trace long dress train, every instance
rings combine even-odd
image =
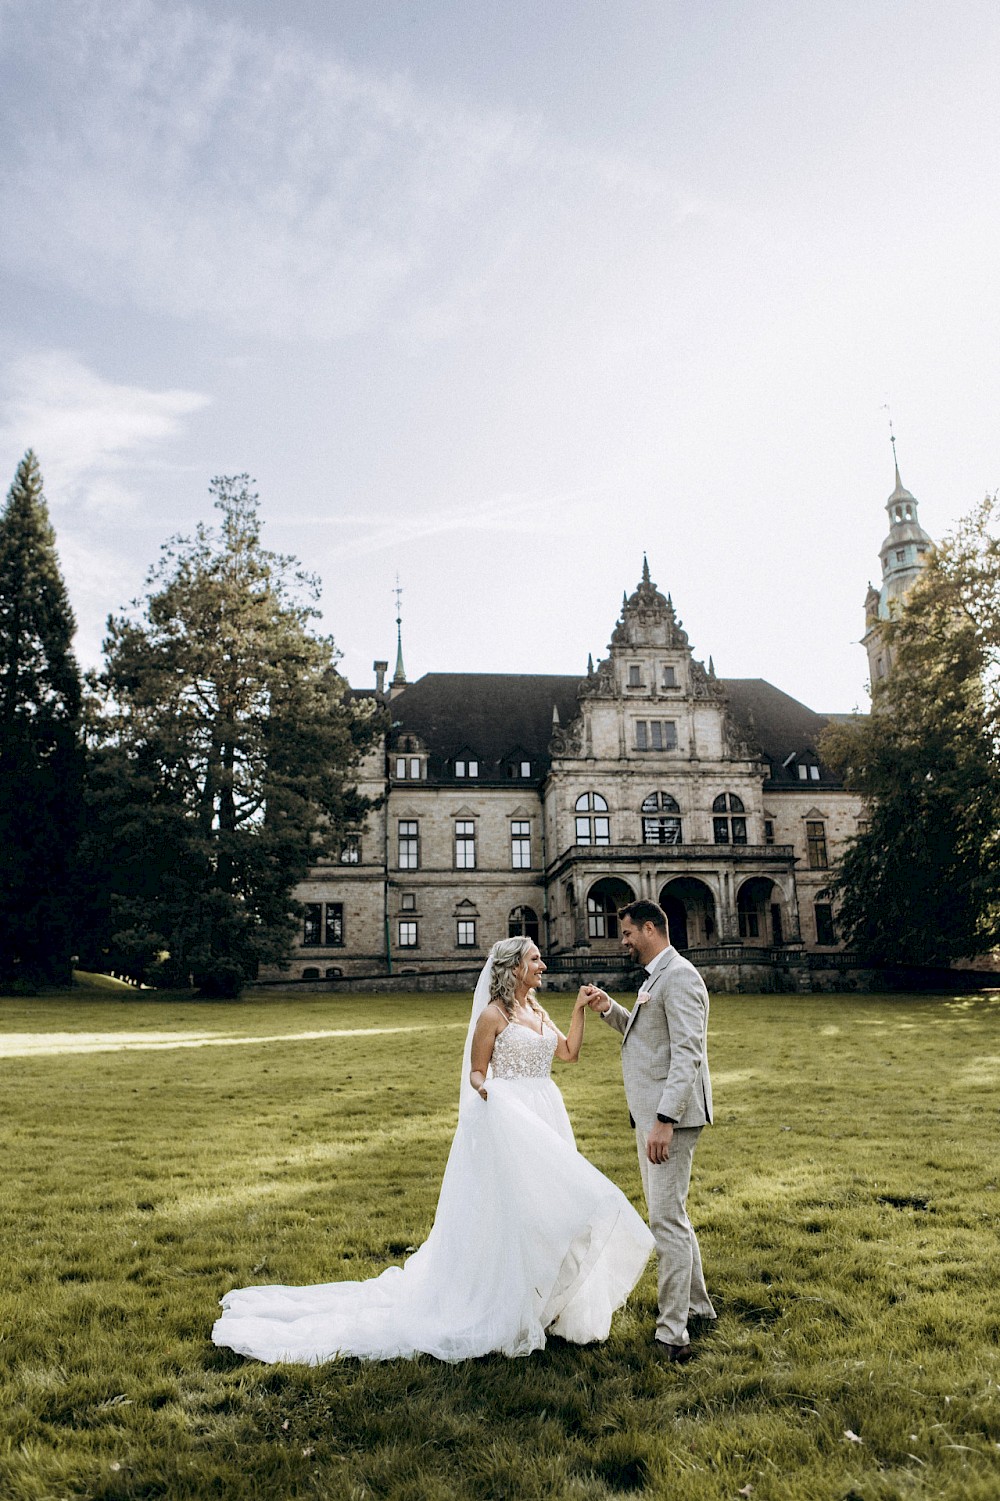
[[[547,1025],[542,1034],[511,1022],[496,1038],[486,1103],[478,1097],[462,1111],[444,1175],[433,1227],[425,1243],[403,1263],[368,1281],[330,1283],[304,1287],[268,1286],[229,1291],[211,1335],[215,1343],[256,1359],[314,1364],[345,1356],[385,1360],[425,1353],[450,1362],[494,1352],[520,1357],[544,1346],[547,1330],[578,1344],[607,1338],[612,1316],[634,1287],[654,1246],[648,1227],[619,1189],[577,1151],[563,1100],[549,1073],[558,1037]]]

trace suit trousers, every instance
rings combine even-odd
[[[656,1339],[671,1345],[683,1345],[689,1342],[687,1323],[689,1312],[714,1319],[715,1312],[706,1288],[697,1238],[688,1216],[686,1205],[694,1152],[701,1130],[701,1126],[692,1128],[674,1128],[668,1161],[658,1164],[651,1163],[646,1154],[646,1131],[636,1128],[636,1140],[641,1174],[651,1230],[655,1239],[658,1265],[658,1312]]]

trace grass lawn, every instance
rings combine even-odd
[[[204,1005],[96,987],[69,999],[0,1001],[0,1234],[0,1495],[13,1501],[133,1498],[512,1498],[666,1497],[671,1501],[886,1501],[890,1498],[995,1501],[1000,1495],[1000,998],[717,997],[710,1032],[718,1121],[699,1144],[691,1203],[720,1320],[687,1367],[662,1367],[651,1354],[655,1285],[650,1268],[605,1345],[577,1348],[557,1341],[525,1361],[342,1363],[316,1368],[257,1366],[208,1343],[218,1297],[232,1285],[370,1277],[426,1236],[452,1131],[468,997],[305,997]],[[557,1071],[582,1150],[642,1203],[623,1099],[615,1034],[592,1021],[581,1065]],[[550,996],[554,1015],[568,1017],[569,997]]]

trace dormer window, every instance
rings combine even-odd
[[[397,780],[421,780],[421,762],[420,757],[415,757],[396,756],[395,761],[395,776]]]
[[[531,762],[523,759],[520,763],[520,776],[523,778],[530,778],[532,773],[531,770]]]
[[[810,780],[815,781],[820,781],[820,770],[819,765],[799,763],[797,767],[797,772],[799,780],[804,781]]]
[[[902,564],[905,560],[905,550],[900,549],[896,551],[896,561]]]
[[[478,778],[479,772],[479,764],[478,759],[464,758],[455,760],[455,774],[456,778]]]

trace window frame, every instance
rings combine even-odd
[[[410,949],[419,947],[419,922],[411,917],[406,919],[397,919],[397,949]],[[406,930],[406,935],[404,938],[404,930]]]
[[[457,870],[475,870],[477,866],[476,835],[476,819],[454,819],[453,840],[453,868]]]
[[[531,869],[531,819],[510,819],[510,826],[511,870]]]
[[[806,820],[806,842],[808,862],[808,868],[812,870],[829,869],[828,849],[825,820]]]
[[[397,868],[401,870],[415,870],[420,868],[420,848],[419,819],[398,819],[397,824]],[[406,847],[404,859],[404,843]]]

